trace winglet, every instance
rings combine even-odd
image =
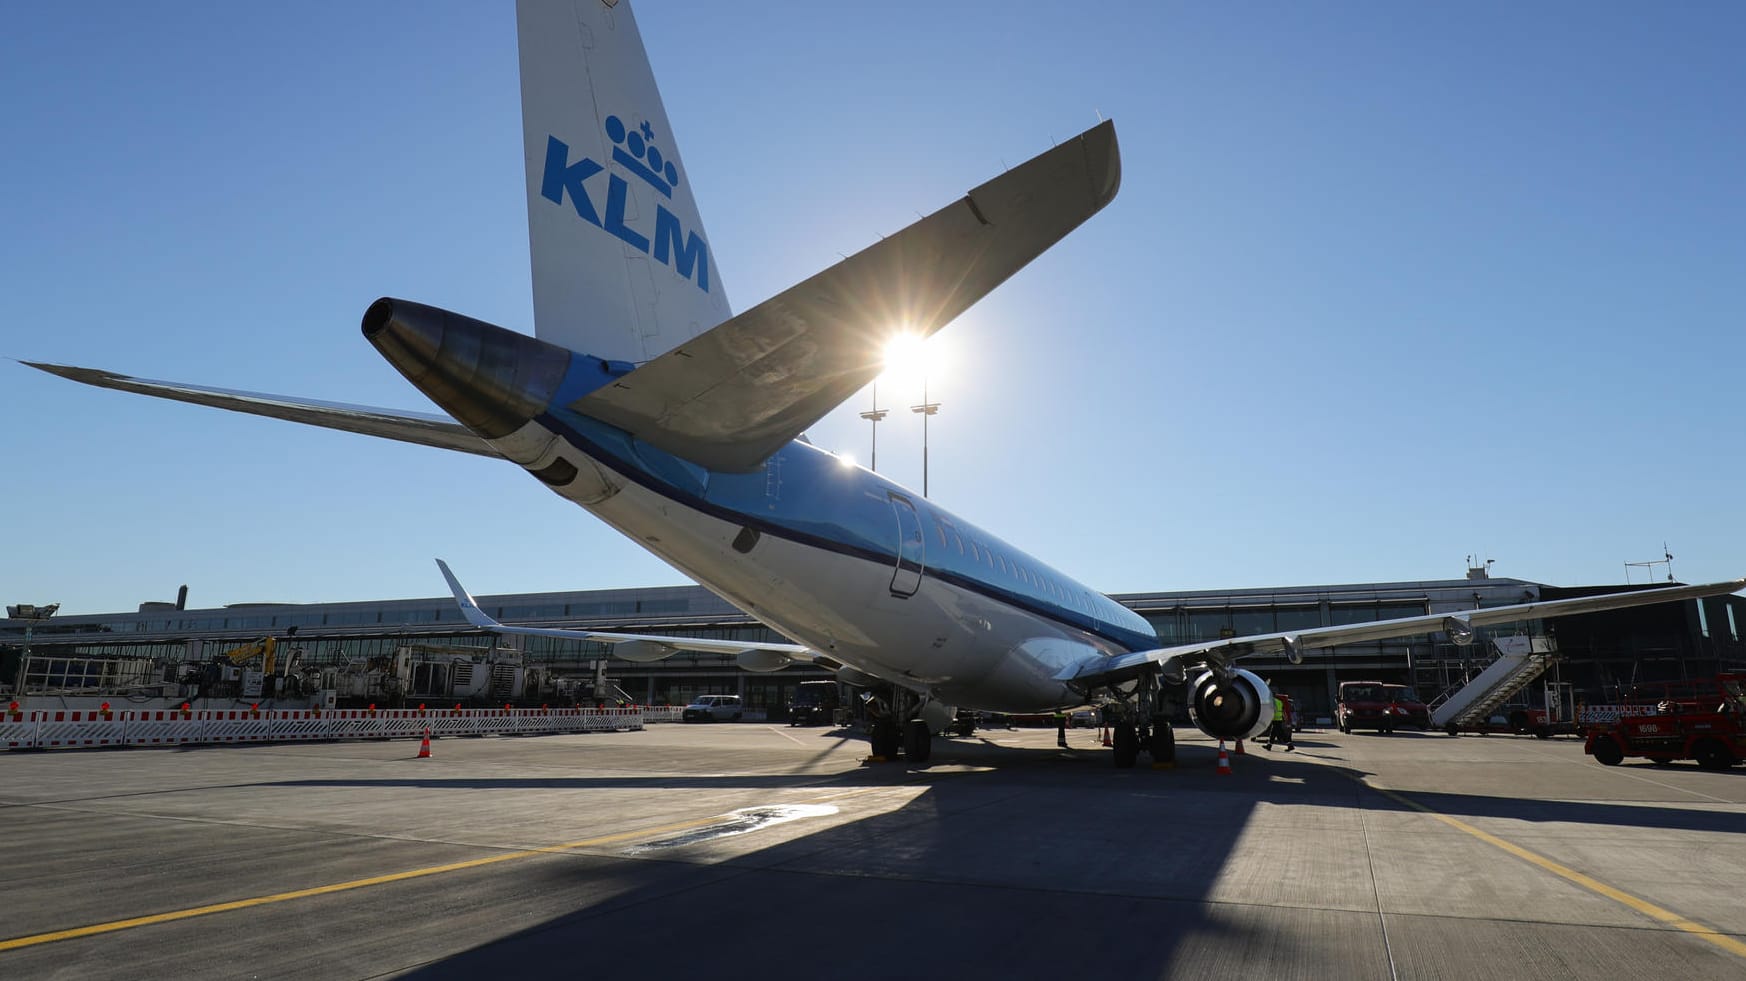
[[[473,598],[458,581],[444,560],[437,558],[436,562],[445,578],[464,617],[474,627],[491,630],[499,629],[502,625],[482,612]]]

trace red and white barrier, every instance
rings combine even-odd
[[[255,710],[245,709],[205,710],[160,709],[119,711],[57,710],[0,713],[0,750],[368,739],[421,738],[427,729],[435,736],[549,734],[643,729],[646,720],[641,707],[605,709],[434,709]]]

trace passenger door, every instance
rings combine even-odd
[[[919,589],[925,563],[925,538],[920,520],[913,503],[903,496],[893,493],[889,495],[896,518],[898,541],[898,557],[890,587],[891,595],[901,598],[913,596]]]

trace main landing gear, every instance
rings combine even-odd
[[[1132,703],[1111,706],[1111,710],[1120,710],[1123,716],[1113,723],[1111,736],[1114,765],[1123,769],[1134,768],[1142,752],[1149,753],[1155,765],[1175,765],[1174,737],[1169,720],[1169,714],[1161,696],[1162,691],[1158,671],[1144,672],[1139,679]]]
[[[927,722],[919,717],[920,699],[912,693],[899,688],[892,688],[888,697],[877,694],[869,695],[866,701],[867,727],[872,756],[893,761],[901,754],[911,763],[927,763],[931,756],[932,733]]]

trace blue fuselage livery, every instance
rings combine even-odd
[[[569,145],[555,136],[549,135],[540,195],[560,207],[567,195],[577,216],[670,268],[708,294],[710,288],[708,246],[697,233],[685,229],[679,217],[657,202],[652,235],[631,226],[625,221],[630,184],[617,173],[607,173],[604,214],[597,206],[588,186],[590,180],[607,171],[605,165],[586,157],[571,163]],[[613,162],[664,196],[670,197],[677,172],[670,160],[664,162],[664,172],[651,168],[663,165],[657,149],[648,145],[633,131],[627,140],[644,151],[645,160],[638,160],[620,147],[613,148]]]
[[[569,406],[615,377],[600,359],[573,354],[565,379],[531,423],[573,450],[565,456],[602,476],[551,486],[781,631],[815,648],[896,681],[925,682],[942,698],[959,705],[1043,708],[1068,703],[1074,696],[1049,677],[1069,660],[1095,651],[1112,654],[1155,648],[1158,636],[1141,616],[897,484],[800,439],[786,445],[757,470],[742,473],[711,470],[672,455]],[[1011,652],[1003,671],[990,676],[990,662],[979,653],[991,646]]]

